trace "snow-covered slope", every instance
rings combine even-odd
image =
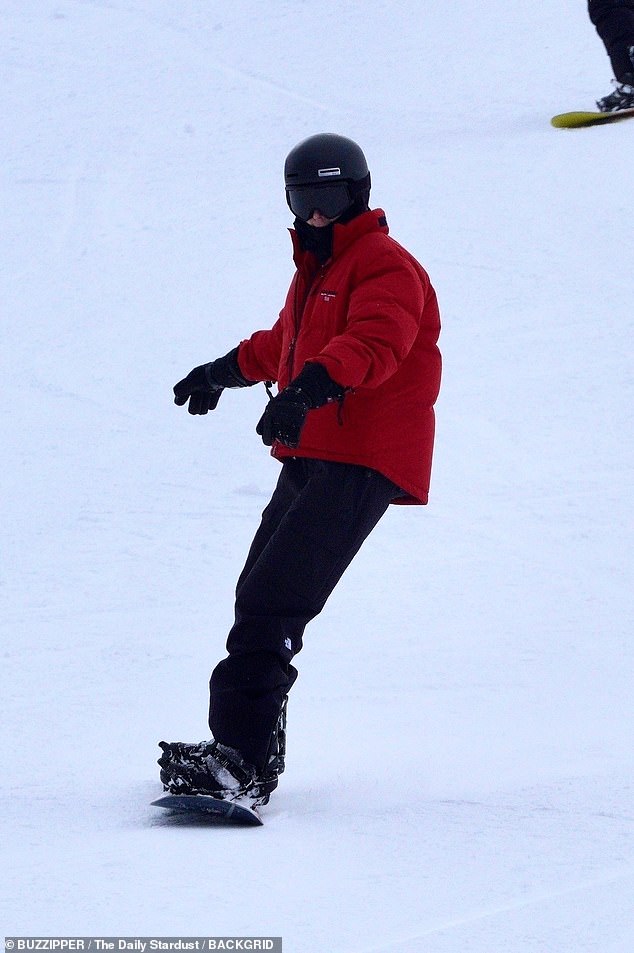
[[[333,3],[175,0],[2,0],[0,301],[2,306],[3,694],[2,820],[7,829],[2,918],[5,935],[283,935],[285,953],[630,953],[634,939],[632,644],[632,238],[634,122],[570,133],[549,128],[550,114],[591,104],[609,89],[609,64],[584,11],[576,1],[510,4]],[[374,204],[386,208],[392,231],[427,267],[442,303],[444,372],[431,500],[428,508],[392,508],[307,636],[289,709],[289,765],[260,830],[229,830],[171,822],[148,804],[159,791],[156,740],[206,736],[207,675],[221,654],[231,617],[233,585],[278,469],[253,431],[266,398],[262,388],[226,394],[214,415],[193,419],[172,404],[171,386],[195,364],[212,359],[276,317],[292,271],[282,179],[283,157],[300,138],[317,131],[339,131],[360,141],[372,166]]]

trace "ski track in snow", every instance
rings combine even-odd
[[[576,899],[576,895],[583,893],[594,893],[598,888],[616,885],[620,885],[622,893],[631,889],[630,884],[634,887],[634,866],[626,870],[606,873],[587,882],[577,884],[552,892],[539,894],[487,909],[437,925],[421,933],[403,938],[385,945],[367,948],[366,953],[422,953],[430,949],[426,942],[429,938],[439,934],[449,934],[469,928],[482,921],[499,919],[508,920],[508,915],[521,911],[527,911],[534,907],[547,906],[558,900]],[[464,937],[460,949],[466,951],[470,950],[469,937]]]
[[[181,40],[185,39],[188,46],[186,54],[187,59],[194,57],[199,63],[219,72],[229,78],[236,78],[275,95],[280,95],[291,100],[325,113],[330,109],[324,103],[309,97],[303,96],[287,86],[267,77],[248,70],[243,67],[239,68],[220,61],[206,43],[204,34],[200,32],[196,33],[180,25],[172,19],[165,19],[147,11],[140,14],[131,7],[127,7],[123,11],[131,20],[141,20],[145,25],[149,25],[170,37],[177,37]],[[117,9],[122,12],[121,7],[116,8],[112,5],[107,5],[109,9]]]

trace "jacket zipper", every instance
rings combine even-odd
[[[300,311],[298,290],[296,284],[294,307],[294,335],[289,345],[289,351],[287,360],[288,376],[289,382],[293,380],[294,374],[294,355],[298,337],[304,312],[309,298],[318,284],[323,280],[326,270],[325,266],[322,265],[309,284],[303,299]]]

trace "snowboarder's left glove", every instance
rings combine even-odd
[[[237,360],[238,348],[235,348],[225,356],[207,364],[201,365],[195,368],[182,380],[174,386],[175,403],[181,406],[189,400],[188,410],[190,414],[199,415],[207,414],[209,410],[215,409],[224,388],[251,386],[255,382],[247,380],[241,373]]]
[[[306,416],[310,410],[318,408],[329,402],[342,399],[346,389],[334,382],[322,364],[308,362],[297,377],[282,391],[270,400],[256,428],[265,445],[272,446],[275,440],[290,448],[298,447]]]

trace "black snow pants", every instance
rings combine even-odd
[[[377,471],[360,466],[313,459],[291,458],[283,463],[279,480],[255,536],[236,587],[235,620],[227,640],[228,657],[218,664],[211,675],[209,724],[215,740],[239,750],[244,758],[261,770],[266,763],[268,750],[284,699],[298,675],[290,660],[301,650],[304,628],[321,610],[349,564],[392,500],[402,494],[398,487]]]
[[[631,82],[634,75],[634,0],[589,0],[588,7],[589,16],[603,42],[611,62],[615,78],[620,82]]]

